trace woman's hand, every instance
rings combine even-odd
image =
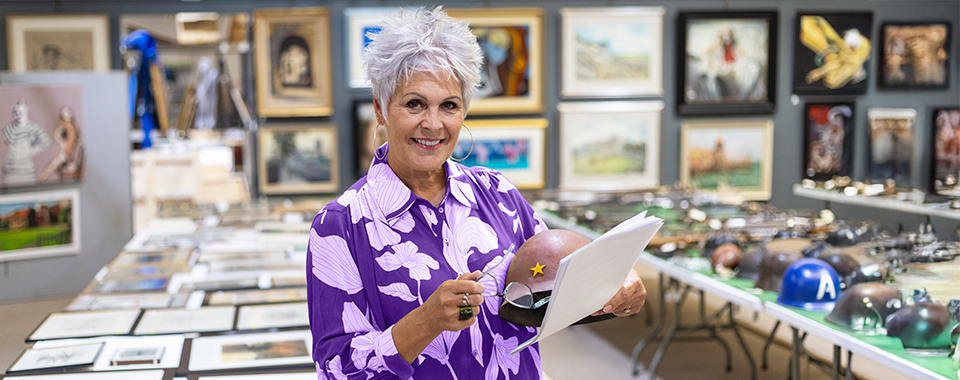
[[[645,303],[646,290],[636,270],[631,269],[621,288],[613,297],[602,309],[591,315],[595,316],[612,312],[617,316],[624,316],[637,313]]]

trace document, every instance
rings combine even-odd
[[[663,224],[663,220],[655,217],[649,217],[643,212],[623,222],[590,243],[569,255],[560,261],[554,287],[544,318],[536,336],[521,344],[510,353],[514,355],[540,340],[561,330],[600,309],[618,292],[624,281],[648,243]]]

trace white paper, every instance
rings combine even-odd
[[[515,355],[523,349],[541,339],[559,331],[600,309],[616,294],[646,246],[664,222],[657,217],[647,217],[643,212],[623,222],[587,245],[579,249],[561,260],[551,297],[543,320],[536,336],[521,344],[510,353]]]
[[[216,306],[212,307],[204,307],[197,309],[155,309],[145,311],[134,332],[135,335],[161,334],[172,333],[197,332],[225,331],[232,330],[235,310],[233,306]]]
[[[99,353],[103,343],[89,343],[91,344],[74,345],[51,348],[42,348],[28,349],[9,370],[9,372],[48,368],[72,366],[88,364],[92,364]]]
[[[276,304],[240,306],[239,311],[237,330],[244,330],[288,327],[301,326],[309,326],[309,320],[307,302],[295,302]]]
[[[140,313],[140,309],[118,309],[116,310],[69,312],[50,314],[37,330],[30,336],[29,340],[37,340],[85,337],[107,335],[124,335],[129,333]]]
[[[80,339],[42,341],[35,344],[33,348],[43,348],[82,344],[96,343],[101,342],[105,343],[102,351],[93,365],[93,371],[126,371],[138,369],[179,368],[181,353],[185,335],[176,335],[131,337],[127,336],[113,337],[101,337]],[[164,355],[158,364],[142,364],[119,366],[111,366],[110,361],[112,357],[118,350],[130,348],[157,347],[164,347]],[[136,373],[151,373],[146,371]],[[138,377],[130,377],[138,379]]]
[[[280,374],[276,373],[272,374],[250,375],[222,376],[201,376],[197,378],[200,380],[315,380],[317,376],[316,372],[301,372],[297,373]]]
[[[15,376],[5,377],[4,380],[129,380],[133,379],[140,380],[162,380],[164,375],[164,370],[150,370],[146,371],[132,371],[112,372],[106,373],[102,372],[66,374],[47,375],[23,377],[24,376]]]
[[[241,334],[193,338],[188,369],[190,371],[200,371],[233,368],[242,368],[276,366],[297,364],[312,363],[312,336],[310,330],[299,330],[295,331],[261,333],[255,334]],[[223,359],[230,354],[224,353],[224,348],[229,346],[246,345],[252,348],[269,346],[270,343],[278,343],[290,345],[301,342],[305,350],[302,355],[278,357],[253,357],[241,360],[237,358]],[[284,352],[291,352],[290,347],[285,347]]]

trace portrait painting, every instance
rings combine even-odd
[[[660,141],[661,115],[664,105],[661,101],[639,102],[589,102],[561,103],[557,106],[560,113],[560,188],[566,190],[616,191],[651,189],[660,185]]]
[[[681,90],[677,95],[678,113],[685,115],[772,113],[774,108],[775,90],[776,32],[777,12],[729,12],[705,13],[681,12],[679,27],[681,47],[678,51],[678,60],[682,65],[678,71],[678,85]]]
[[[931,133],[933,142],[932,147],[933,154],[932,161],[932,190],[936,192],[951,195],[956,195],[960,194],[958,186],[960,181],[960,108],[954,107],[950,108],[939,108],[934,110],[932,124],[933,128]]]
[[[869,179],[882,182],[891,179],[899,186],[909,186],[911,179],[911,166],[912,160],[915,128],[916,110],[907,108],[868,108],[870,149],[869,160]]]
[[[10,70],[15,72],[34,71],[108,71],[110,67],[109,38],[109,17],[105,15],[7,15],[6,19],[8,32],[7,37],[8,61]]]
[[[258,130],[259,164],[259,177],[260,191],[265,194],[295,194],[332,192],[338,189],[338,160],[336,127],[331,124],[276,124],[264,126]]]
[[[745,200],[769,200],[772,186],[773,122],[768,119],[715,119],[708,120],[684,121],[681,126],[681,151],[680,176],[682,184],[698,189],[717,193],[721,195],[739,197]]]
[[[948,86],[950,42],[950,24],[946,22],[937,23],[914,23],[910,24],[892,23],[884,24],[881,29],[882,50],[880,68],[879,83],[880,87],[903,88],[944,88]]]
[[[5,116],[0,112],[0,187],[15,187],[81,181],[84,171],[85,153],[81,89],[79,85],[2,85],[0,89],[0,110],[7,110]]]
[[[357,146],[355,151],[357,156],[356,165],[357,165],[356,172],[357,178],[363,176],[368,170],[373,161],[376,149],[386,142],[386,128],[378,128],[374,107],[372,102],[368,101],[359,101],[354,104],[354,113],[355,139]]]
[[[848,176],[852,174],[853,141],[854,131],[853,127],[854,103],[807,103],[804,108],[804,140],[803,177],[819,181],[829,180],[834,176]]]
[[[561,94],[565,97],[612,97],[634,95],[661,95],[663,91],[663,17],[666,9],[659,7],[621,7],[595,8],[562,8],[560,12],[562,21],[561,47],[562,51],[561,73],[562,79]]]
[[[451,158],[467,166],[482,166],[499,171],[518,188],[543,188],[545,184],[546,138],[546,129],[549,122],[545,119],[501,119],[497,120],[467,120],[465,124],[469,129],[461,128],[459,139]]]
[[[36,192],[0,196],[0,262],[74,254],[78,253],[80,248],[79,203],[79,189]]]
[[[800,95],[843,95],[864,94],[867,89],[867,80],[870,65],[868,61],[871,57],[874,43],[871,39],[872,12],[818,13],[807,12],[797,15],[797,35],[795,41],[794,80],[794,93]]]

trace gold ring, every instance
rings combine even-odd
[[[629,313],[631,311],[632,307],[627,307],[622,310],[623,313]]]

